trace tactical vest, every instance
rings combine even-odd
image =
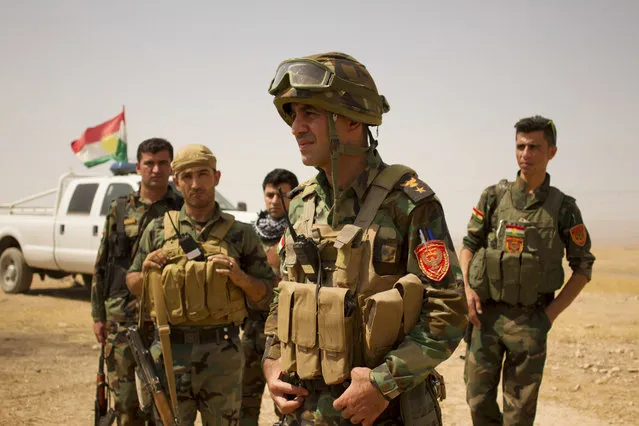
[[[217,266],[209,261],[201,261],[189,260],[179,244],[178,237],[171,222],[177,222],[179,211],[166,212],[164,219],[164,230],[165,242],[162,248],[167,252],[168,262],[162,270],[151,270],[145,277],[145,289],[150,289],[147,301],[151,317],[157,318],[155,310],[157,305],[153,300],[157,297],[152,289],[159,288],[157,281],[161,283],[162,294],[166,304],[168,323],[172,325],[185,325],[210,326],[232,324],[239,325],[247,315],[244,293],[225,276],[216,272]],[[234,216],[221,212],[221,218],[210,228],[206,241],[198,243],[205,257],[217,254],[229,255],[228,244],[224,239],[234,222]]]
[[[119,297],[130,298],[131,295],[126,285],[126,275],[131,263],[137,249],[138,239],[144,229],[145,225],[165,211],[167,207],[160,208],[159,204],[152,204],[144,215],[140,223],[124,224],[127,217],[127,212],[126,208],[129,201],[128,196],[120,197],[116,200],[115,223],[117,229],[109,234],[108,246],[109,248],[105,276],[104,299]],[[180,209],[182,203],[178,200],[167,208]]]
[[[297,257],[291,235],[287,235],[285,264],[289,279],[279,283],[278,322],[278,336],[280,340],[282,371],[296,372],[301,379],[312,379],[321,376],[326,384],[337,384],[347,379],[353,366],[377,367],[388,352],[396,346],[417,322],[423,301],[423,284],[415,274],[379,275],[373,265],[373,246],[380,229],[378,224],[371,225],[384,199],[402,177],[414,172],[405,166],[393,165],[382,170],[373,182],[354,223],[333,230],[329,225],[314,224],[316,194],[313,186],[307,187],[301,195],[304,202],[303,216],[293,225],[296,232],[312,238],[318,245],[321,262],[320,272],[317,277],[322,286],[310,282],[304,266]]]
[[[105,276],[104,295],[105,299],[117,297],[129,297],[130,293],[126,285],[126,274],[131,262],[131,251],[138,235],[138,229],[130,230],[131,236],[127,234],[124,222],[126,214],[126,209],[127,197],[121,197],[116,200],[116,214],[115,218],[116,226],[116,231],[110,233],[108,243],[109,248]]]
[[[487,247],[479,249],[472,258],[469,269],[469,284],[477,293],[481,300],[491,299],[511,304],[531,305],[535,303],[540,293],[552,293],[563,286],[564,276],[562,261],[565,247],[559,236],[558,225],[558,218],[564,195],[556,188],[550,187],[547,199],[542,206],[534,210],[518,210],[512,202],[512,183],[498,202],[492,217],[499,221],[496,225],[491,223],[491,229],[487,237]]]

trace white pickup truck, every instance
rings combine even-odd
[[[140,176],[130,171],[115,173],[113,176],[86,176],[69,173],[61,176],[58,187],[10,203],[0,204],[0,286],[5,293],[19,293],[28,291],[34,272],[42,277],[61,278],[67,275],[82,274],[85,285],[90,285],[105,219],[112,201],[139,188]],[[216,199],[222,209],[235,216],[238,221],[253,223],[257,217],[256,213],[246,212],[245,204],[240,202],[236,208],[217,190]],[[54,207],[24,206],[46,197],[55,197]]]

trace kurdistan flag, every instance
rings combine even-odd
[[[71,147],[76,156],[83,162],[86,167],[92,167],[113,160],[120,162],[128,162],[126,136],[126,126],[124,108],[122,112],[115,117],[105,122],[94,127],[87,128],[83,133],[80,138],[71,143]]]

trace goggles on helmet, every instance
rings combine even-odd
[[[328,89],[337,90],[343,90],[347,92],[369,96],[373,92],[364,86],[349,82],[335,75],[335,73],[325,65],[317,61],[306,58],[297,58],[283,61],[279,66],[269,88],[269,93],[276,96],[285,90],[291,87],[296,89],[300,89],[312,91],[323,91]]]
[[[323,90],[329,88],[335,75],[330,69],[323,64],[313,60],[304,58],[283,61],[279,66],[269,88],[269,93],[274,95],[286,88],[291,87],[310,90],[317,89]],[[285,77],[288,76],[288,84],[285,84]]]

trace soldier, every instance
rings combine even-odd
[[[537,400],[545,362],[547,334],[558,315],[570,305],[590,279],[594,256],[590,253],[591,242],[575,199],[550,186],[550,176],[546,171],[548,163],[557,154],[556,129],[552,121],[539,115],[519,120],[515,125],[516,159],[520,169],[514,182],[502,181],[485,189],[472,213],[460,257],[472,331],[467,348],[464,376],[467,388],[467,399],[474,425],[532,425],[535,417]],[[565,283],[562,262],[564,251],[573,274],[555,299],[555,293]],[[503,362],[503,416],[495,401]]]
[[[263,368],[269,390],[287,425],[403,424],[441,425],[441,414],[435,393],[442,390],[433,369],[452,354],[460,341],[467,322],[461,272],[439,200],[414,171],[405,166],[384,164],[369,126],[378,126],[389,107],[365,66],[347,54],[332,52],[281,62],[269,89],[279,114],[292,129],[304,164],[319,169],[318,174],[292,191],[290,217],[294,229],[286,232],[286,247],[282,251],[283,273],[266,326],[267,340]]]
[[[203,424],[236,425],[239,421],[243,358],[239,337],[239,326],[247,315],[245,299],[251,308],[258,310],[267,309],[271,299],[274,276],[252,226],[234,220],[232,215],[222,212],[215,200],[215,191],[221,175],[216,166],[216,158],[206,146],[193,144],[185,146],[178,151],[172,164],[176,186],[184,196],[185,202],[182,210],[169,212],[149,224],[142,235],[138,252],[129,270],[127,284],[133,293],[141,296],[156,321],[156,340],[150,349],[159,368],[164,374],[174,408],[184,425],[193,425],[199,410]],[[143,290],[149,294],[150,299],[141,294]],[[170,336],[162,333],[170,327]]]
[[[280,198],[279,189],[283,194],[287,194],[298,185],[297,177],[290,171],[283,169],[274,169],[266,175],[262,184],[265,204],[265,209],[259,213],[255,226],[268,260],[279,282],[280,266],[278,250],[278,244],[286,228],[286,221],[285,212],[282,201],[287,209],[291,200],[286,197]],[[258,425],[262,396],[264,391],[265,381],[261,366],[261,360],[264,351],[265,343],[264,327],[268,311],[258,311],[249,309],[247,318],[243,326],[242,342],[245,358],[243,377],[241,421],[242,426]]]
[[[136,324],[138,320],[138,301],[129,291],[125,282],[127,270],[130,264],[132,255],[135,251],[138,238],[146,224],[166,211],[181,208],[182,198],[168,184],[171,173],[171,163],[173,156],[173,146],[167,141],[158,137],[143,141],[138,147],[136,169],[141,178],[141,182],[139,190],[114,201],[107,216],[96,262],[91,292],[92,317],[94,322],[93,329],[99,343],[106,344],[105,353],[109,383],[113,393],[119,425],[144,425],[144,420],[138,408],[134,371],[135,364],[126,337],[126,330],[128,326]]]

